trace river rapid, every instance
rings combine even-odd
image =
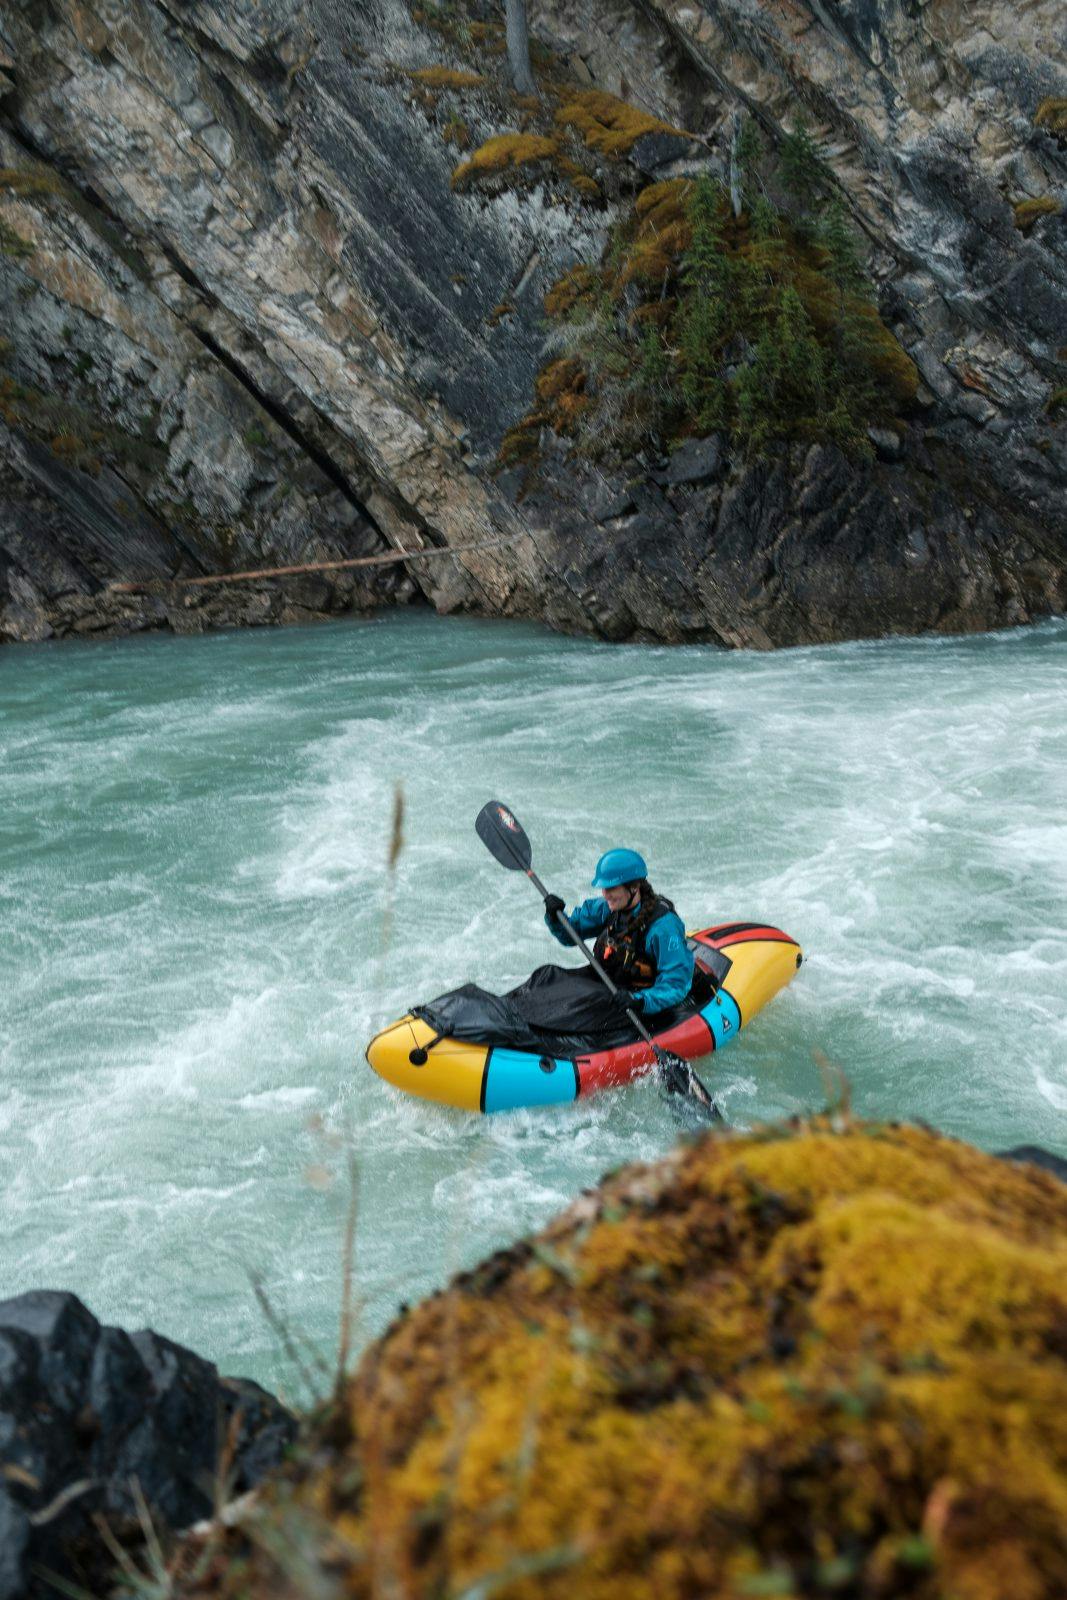
[[[532,836],[539,873],[570,902],[583,896],[597,854],[616,842],[638,846],[690,925],[766,918],[800,940],[807,960],[796,980],[706,1071],[734,1124],[745,1127],[824,1104],[819,1051],[848,1075],[854,1107],[866,1117],[920,1119],[991,1150],[1030,1141],[1067,1155],[1067,623],[965,640],[899,640],[765,654],[603,645],[526,626],[411,614],[299,630],[24,647],[0,652],[0,1120],[3,1295],[46,1286],[74,1289],[102,1320],[156,1329],[300,1402],[307,1389],[252,1292],[255,1278],[296,1339],[334,1361],[351,1151],[356,1171],[357,1343],[451,1273],[544,1222],[607,1169],[662,1153],[678,1135],[677,1116],[650,1082],[564,1109],[480,1119],[407,1099],[378,1080],[362,1060],[367,1037],[410,1005],[469,979],[501,989],[557,954],[527,880],[502,872],[475,837],[472,820],[490,796],[510,802]],[[386,867],[395,784],[407,808],[394,881]]]

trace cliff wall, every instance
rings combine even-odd
[[[0,21],[0,361],[0,638],[296,618],[423,597],[440,609],[538,617],[563,630],[766,646],[902,631],[973,629],[1021,621],[1064,607],[1067,321],[1064,201],[1067,157],[1053,108],[1067,92],[1060,8],[1043,0],[1019,12],[997,4],[675,4],[665,0],[548,0],[532,8],[545,106],[524,107],[507,88],[496,5],[414,6],[383,0],[353,10],[332,0],[13,0]],[[823,143],[837,188],[869,246],[883,320],[922,375],[915,402],[859,461],[830,444],[794,444],[752,461],[723,440],[679,456],[581,461],[546,427],[535,465],[499,467],[501,440],[529,411],[545,355],[544,293],[576,262],[596,262],[642,186],[685,172],[724,171],[729,127],[745,107],[772,150],[802,111]],[[456,162],[592,86],[638,106],[667,126],[611,154],[567,133],[568,173],[546,159],[453,187]],[[204,591],[169,584],[176,577],[418,548],[488,544],[474,553]],[[110,594],[113,580],[149,580],[146,594]]]

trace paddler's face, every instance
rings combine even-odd
[[[605,888],[601,892],[612,912],[626,908],[630,903],[634,890],[629,886],[623,885],[610,888]]]

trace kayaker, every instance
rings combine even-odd
[[[588,968],[580,975],[598,986],[589,991],[591,1004],[601,999],[617,1012],[629,1008],[651,1017],[681,1003],[690,991],[694,972],[694,959],[686,944],[684,924],[669,900],[657,894],[649,883],[646,863],[638,851],[616,847],[601,855],[591,885],[601,893],[575,906],[568,919],[583,939],[595,933],[594,952],[620,991],[614,998]],[[566,908],[562,898],[551,894],[545,898],[545,920],[553,937],[570,949],[571,942],[558,916]],[[559,973],[560,968],[543,971]]]

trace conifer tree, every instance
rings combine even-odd
[[[808,315],[796,290],[790,286],[782,289],[775,317],[766,319],[750,361],[739,371],[734,384],[738,426],[753,453],[776,438],[817,436],[829,411],[826,364]]]
[[[736,329],[739,312],[738,265],[727,249],[724,228],[726,206],[721,189],[707,174],[699,176],[687,208],[693,236],[682,265],[683,296],[681,306],[679,342],[683,369],[681,382],[682,394],[699,427],[709,429],[724,425],[727,415],[727,391],[721,368],[723,348]]]
[[[662,432],[666,415],[671,407],[673,388],[673,368],[658,327],[647,324],[642,335],[635,402],[650,433]]]
[[[842,293],[862,294],[868,286],[857,248],[854,234],[848,222],[845,206],[838,195],[834,195],[826,207],[819,224],[818,240],[828,255],[827,275]]]
[[[810,217],[818,208],[818,200],[827,183],[828,173],[819,151],[819,146],[813,138],[804,119],[800,118],[793,130],[784,136],[780,152],[779,167],[782,182],[800,210],[799,222],[804,229],[810,227]]]

